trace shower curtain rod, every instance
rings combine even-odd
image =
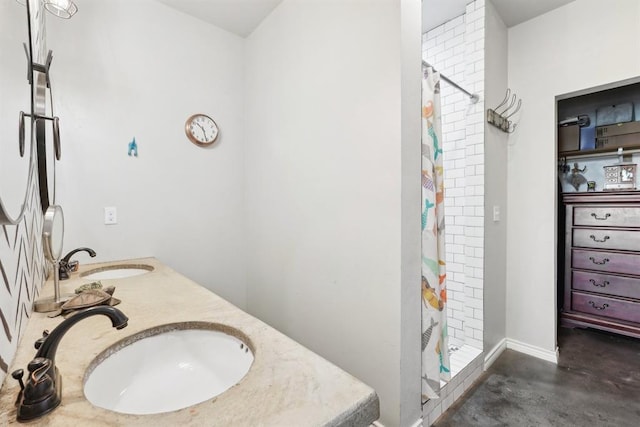
[[[440,78],[442,79],[455,88],[461,91],[467,95],[470,99],[472,103],[476,103],[479,99],[479,97],[477,94],[473,94],[469,92],[442,74],[440,72]],[[423,66],[430,67],[434,69],[435,71],[435,68],[425,61],[423,59],[422,64]]]

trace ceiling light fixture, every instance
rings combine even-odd
[[[77,6],[73,1],[69,0],[44,0],[43,3],[45,9],[52,14],[60,18],[67,19],[71,18],[78,10]],[[27,0],[16,0],[19,4],[26,5]]]
[[[74,2],[70,0],[44,0],[44,6],[47,11],[56,16],[64,19],[68,19],[72,17],[78,10],[78,9]]]

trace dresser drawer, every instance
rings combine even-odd
[[[572,230],[573,238],[573,246],[603,249],[624,250],[640,250],[640,230],[636,231],[632,230],[615,230],[603,228],[593,228],[583,229],[575,228]]]
[[[574,213],[573,224],[583,226],[591,226],[640,227],[640,206],[633,206],[629,207],[574,207]]]
[[[581,292],[572,292],[572,309],[575,311],[633,322],[640,322],[640,303],[636,302],[606,297],[580,293]]]
[[[628,274],[640,275],[640,254],[629,254],[601,251],[597,251],[578,249],[572,249],[572,255],[571,266],[574,268]]]
[[[611,275],[582,271],[574,271],[572,273],[572,289],[599,293],[609,295],[640,299],[640,279]]]

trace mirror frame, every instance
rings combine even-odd
[[[43,239],[43,246],[45,257],[52,263],[57,263],[62,254],[64,237],[64,215],[61,207],[57,205],[51,205],[46,209],[44,216],[44,221],[42,237]],[[59,221],[61,226],[60,236],[57,236],[56,225],[56,221]],[[55,237],[59,239],[59,243],[56,248],[53,246]]]
[[[12,207],[6,207],[2,200],[2,196],[0,193],[0,224],[4,224],[15,225],[22,221],[26,210],[26,204],[30,192],[35,171],[36,158],[37,154],[36,145],[37,121],[34,117],[36,100],[34,85],[34,73],[32,60],[33,54],[32,32],[30,2],[26,1],[27,19],[28,43],[28,79],[30,83],[31,93],[31,123],[31,127],[32,131],[30,137],[29,162],[27,182],[22,203],[18,214],[14,217],[9,211]]]

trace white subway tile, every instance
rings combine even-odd
[[[478,340],[483,340],[483,330],[481,329],[477,329],[475,330],[474,331],[474,338]]]
[[[462,291],[464,287],[465,276],[463,272],[454,272],[456,273],[452,273],[453,280],[456,284],[460,284],[462,287],[462,288],[458,290]]]
[[[445,31],[453,29],[460,27],[464,27],[465,22],[464,15],[465,14],[462,14],[448,21],[444,24],[444,29]]]
[[[471,2],[467,4],[465,10],[465,21],[468,21],[468,17],[470,13],[472,13],[475,9],[475,2]]]
[[[447,271],[455,272],[457,271],[459,272],[464,270],[464,269],[463,265],[455,263],[448,263],[446,267],[447,267]]]
[[[439,25],[441,26],[436,27],[433,29],[432,29],[426,33],[427,37],[427,39],[431,39],[436,37],[439,35],[443,34],[445,30],[444,27],[444,25]]]
[[[448,324],[449,328],[460,329],[462,329],[463,325],[463,322],[459,320],[454,318],[448,317]],[[451,299],[448,294],[446,298]]]
[[[451,53],[451,57],[447,58],[445,61],[445,68],[450,69],[456,65],[465,63],[463,54],[455,55],[454,54],[452,50]]]
[[[428,420],[429,424],[427,425],[431,425],[435,423],[442,413],[441,404],[442,403],[438,402],[429,415],[429,419]]]
[[[470,346],[475,348],[482,349],[483,347],[483,343],[482,339],[477,339],[471,338],[467,336],[466,338],[465,336],[465,343]]]
[[[466,185],[477,186],[484,185],[484,177],[480,175],[470,175],[465,177],[466,181]]]
[[[483,239],[478,237],[475,237],[465,236],[467,246],[478,247],[482,247],[483,245]],[[468,276],[477,277],[474,271],[467,272],[465,269],[465,272]]]
[[[465,323],[465,325],[467,325],[473,328],[477,329],[481,331],[483,330],[483,321],[478,319],[473,318],[469,318]]]
[[[464,290],[464,294],[466,298],[474,298],[474,291],[475,289],[469,286],[465,286]],[[470,306],[465,306],[465,308],[469,307],[470,313],[471,315],[467,317],[473,317],[473,312],[474,308]]]
[[[480,217],[472,216],[468,217],[466,217],[466,224],[467,226],[478,227],[483,227],[484,223],[484,218]]]
[[[473,277],[469,277],[466,281],[466,285],[475,289],[482,289],[483,283],[482,279],[477,278]]]
[[[450,52],[453,53],[452,51],[454,47],[460,44],[464,43],[464,39],[465,35],[460,34],[462,35],[453,36],[452,38],[445,41],[445,50]]]

